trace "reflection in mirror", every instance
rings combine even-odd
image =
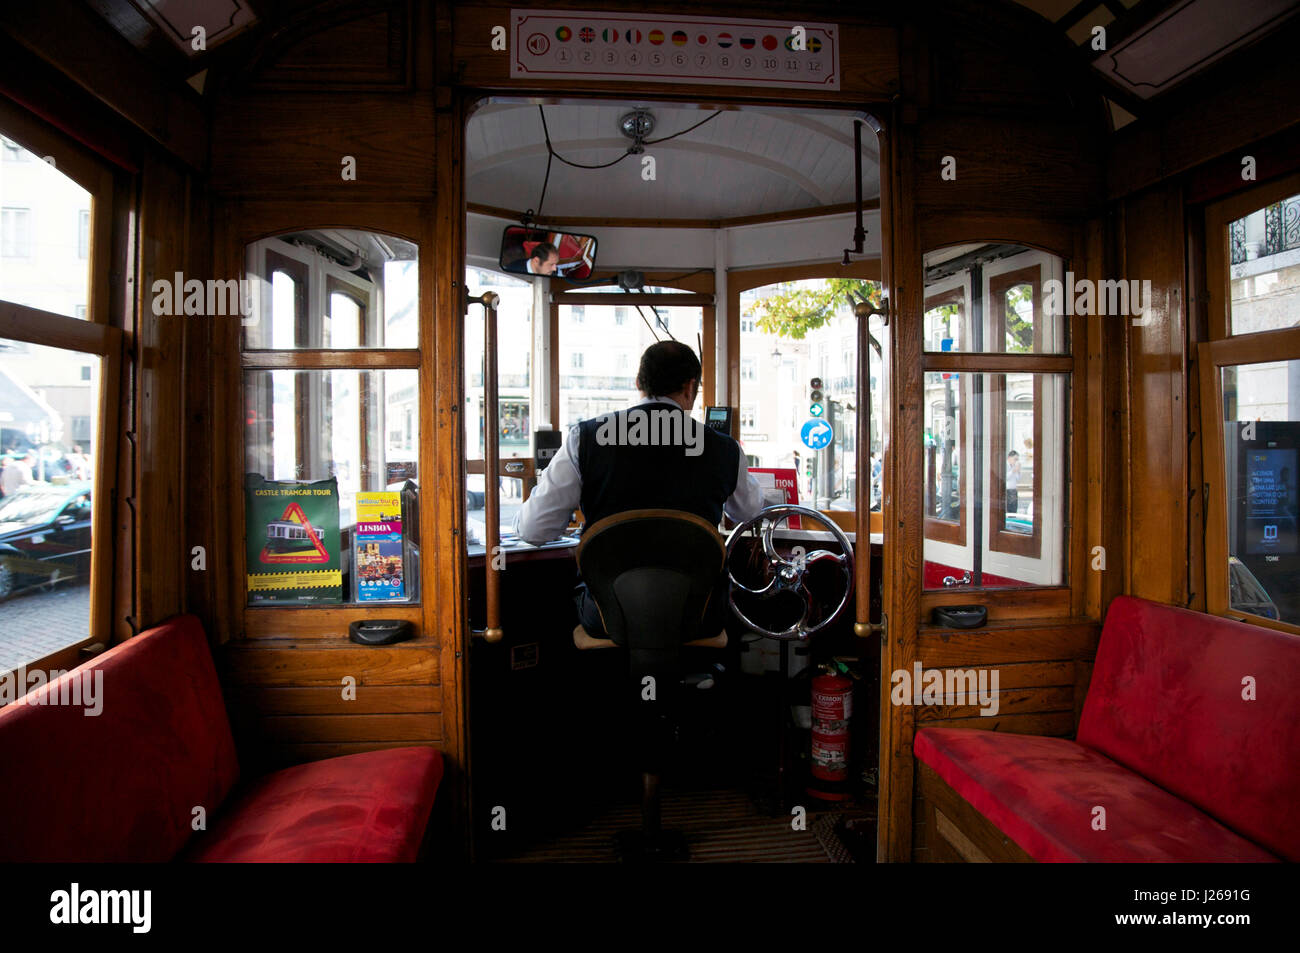
[[[250,282],[251,314],[245,319],[244,350],[291,349],[417,348],[418,344],[418,252],[416,244],[390,235],[350,229],[322,229],[279,235],[250,244],[246,250],[246,273]]]
[[[595,263],[597,243],[593,236],[513,226],[507,226],[503,233],[499,259],[500,269],[513,274],[553,276],[580,281],[590,277]]]

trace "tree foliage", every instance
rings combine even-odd
[[[813,287],[792,287],[756,301],[748,315],[756,318],[756,328],[762,332],[792,339],[803,339],[808,332],[824,326],[836,312],[847,306],[847,293],[852,292],[857,296],[865,296],[875,305],[879,305],[881,288],[878,282],[853,278],[830,278]]]
[[[1033,335],[1032,286],[1027,283],[1009,288],[1006,293],[1005,318],[1006,333],[1010,339],[1006,342],[1007,352],[1024,353],[1033,351]],[[1028,321],[1021,313],[1029,316]]]

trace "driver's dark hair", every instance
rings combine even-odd
[[[660,341],[648,347],[641,357],[636,383],[641,392],[650,396],[663,396],[677,393],[683,389],[688,381],[701,379],[701,362],[690,347],[678,341]]]
[[[548,242],[539,242],[533,249],[529,255],[529,259],[536,258],[545,263],[553,253],[558,257],[559,253],[555,245]]]

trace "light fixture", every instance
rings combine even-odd
[[[634,141],[633,145],[629,147],[629,153],[634,154],[640,154],[644,152],[643,140],[651,134],[655,126],[655,120],[653,116],[648,110],[639,108],[620,117],[620,129],[623,135]]]
[[[783,359],[783,354],[779,348],[775,348],[771,355],[772,361],[772,365],[774,369],[778,369],[781,367]]]

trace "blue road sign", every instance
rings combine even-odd
[[[815,419],[809,419],[801,429],[801,438],[804,444],[811,449],[818,450],[825,448],[831,441],[833,437],[833,429],[825,420]]]

